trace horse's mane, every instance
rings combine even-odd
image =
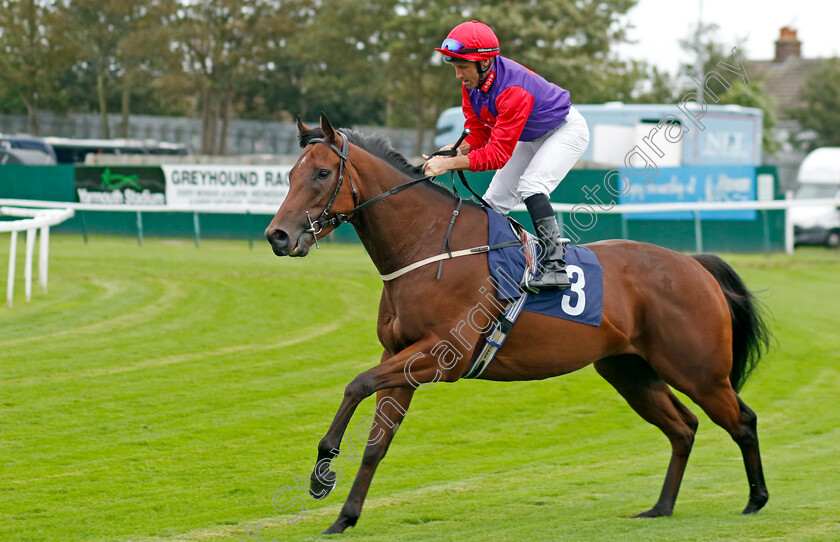
[[[392,147],[390,141],[383,136],[363,134],[352,129],[340,128],[341,133],[347,135],[349,142],[363,149],[373,155],[385,161],[398,170],[414,178],[423,176],[421,167],[410,164],[406,158]],[[298,137],[302,148],[306,147],[314,139],[324,137],[323,130],[319,127],[299,133]]]
[[[383,160],[412,179],[423,177],[422,167],[412,165],[403,155],[393,148],[389,140],[383,136],[366,134],[347,128],[340,128],[341,133],[346,134],[350,143]],[[320,126],[299,133],[298,138],[302,149],[311,143],[313,139],[323,138],[324,134]],[[456,197],[452,191],[434,182],[426,183],[436,190],[451,197]]]

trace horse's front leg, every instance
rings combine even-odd
[[[332,491],[336,482],[336,476],[329,468],[331,461],[339,452],[341,440],[357,407],[360,402],[377,391],[390,388],[407,387],[412,389],[420,384],[430,382],[441,376],[435,360],[429,353],[436,342],[432,339],[427,339],[417,343],[382,362],[377,366],[361,373],[346,387],[343,400],[329,429],[318,445],[318,458],[310,480],[310,494],[316,499],[323,499]],[[411,366],[410,382],[405,369],[410,362]]]
[[[409,387],[387,389],[378,391],[376,415],[367,440],[367,444],[360,467],[350,492],[337,520],[323,534],[341,533],[348,527],[355,525],[361,513],[362,506],[373,478],[376,468],[385,455],[407,411],[415,388]]]

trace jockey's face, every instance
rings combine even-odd
[[[450,63],[455,70],[456,78],[460,80],[464,86],[469,90],[477,88],[480,83],[479,73],[475,62],[469,61],[455,61]],[[490,65],[491,61],[489,60],[481,60],[482,68],[486,69]]]

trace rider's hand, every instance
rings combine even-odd
[[[464,140],[459,146],[456,152],[455,156],[465,156],[469,153],[471,149],[469,144]],[[452,149],[456,142],[454,142],[440,148],[437,152],[448,151]],[[421,154],[422,158],[425,160],[429,160],[429,155]]]
[[[424,175],[431,177],[440,175],[449,171],[466,170],[470,169],[470,162],[468,156],[457,156],[453,157],[441,156],[432,156],[423,166]]]
[[[454,143],[450,144],[442,147],[432,155],[431,156],[441,156],[437,153],[441,153],[445,151],[449,151]],[[424,160],[428,161],[430,158],[430,155],[423,154],[421,155]],[[446,154],[441,155],[446,157]]]
[[[423,166],[423,171],[426,176],[435,177],[444,173],[451,170],[451,168],[447,166],[451,163],[453,157],[436,156],[429,158],[425,155],[422,156],[428,161]]]
[[[454,142],[440,148],[438,152],[444,151],[448,151],[452,149],[454,145]]]
[[[455,156],[437,155],[430,156],[423,154],[423,159],[427,161],[423,166],[423,171],[426,176],[433,177],[440,175],[453,170],[458,170],[469,169],[469,160],[465,157],[470,151],[470,146],[466,141],[462,141],[457,150]],[[453,142],[441,148],[438,152],[451,150],[457,142]]]

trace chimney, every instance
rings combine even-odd
[[[788,27],[781,28],[779,40],[775,42],[776,49],[774,62],[779,63],[784,62],[788,57],[801,58],[801,42],[797,38],[797,30]]]

